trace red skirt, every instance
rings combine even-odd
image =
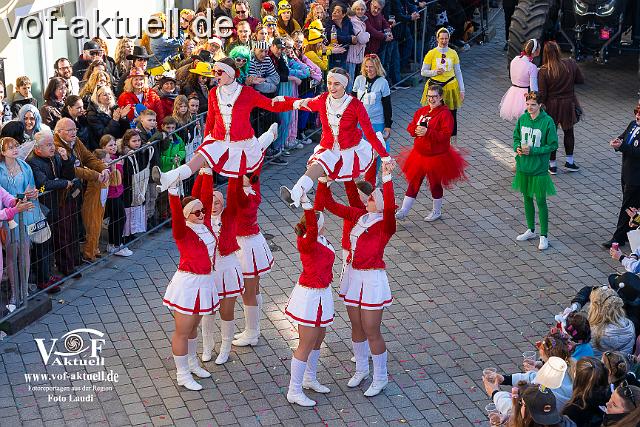
[[[446,152],[431,156],[426,156],[421,154],[415,149],[405,149],[400,155],[399,160],[399,164],[406,178],[409,182],[426,177],[430,183],[439,183],[446,188],[450,188],[454,182],[466,179],[464,171],[468,165],[461,152],[451,146]]]

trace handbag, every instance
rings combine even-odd
[[[133,207],[142,205],[145,201],[145,198],[150,176],[150,168],[149,166],[154,153],[154,148],[149,146],[149,160],[144,169],[140,170],[138,164],[136,155],[129,156],[129,161],[131,162],[134,172],[132,178],[132,205]]]
[[[52,234],[50,227],[46,219],[41,220],[27,226],[27,231],[31,241],[35,243],[40,244],[44,243],[50,239]]]

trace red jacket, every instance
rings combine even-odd
[[[258,211],[261,202],[260,183],[257,179],[251,186],[256,195],[248,195],[245,193],[242,185],[237,185],[235,194],[238,201],[237,230],[237,235],[242,237],[255,235],[261,232],[257,221]],[[229,181],[240,181],[238,178]]]
[[[453,116],[446,105],[439,106],[432,110],[430,106],[428,105],[417,110],[407,128],[408,132],[415,138],[414,143],[414,149],[423,156],[433,156],[447,152],[450,147],[450,140],[454,125]],[[424,136],[418,137],[415,133],[416,127],[425,121],[428,122],[427,131]]]
[[[161,114],[157,112],[162,118],[173,115],[173,110],[175,98],[173,99],[166,97],[160,97]],[[159,120],[157,126],[159,130],[163,123]],[[188,141],[183,141],[186,143]]]
[[[156,113],[158,126],[159,128],[164,117],[164,110],[157,92],[153,89],[148,89],[143,97],[142,104]],[[122,107],[130,104],[132,107],[127,117],[128,117],[129,121],[133,121],[135,117],[135,105],[140,103],[139,98],[132,92],[123,92],[118,99],[118,106]]]
[[[361,101],[353,97],[340,118],[339,131],[339,142],[341,150],[356,147],[363,138],[363,134],[376,152],[382,157],[388,157],[389,155],[384,147],[379,140],[371,124],[368,113]],[[326,104],[329,93],[326,92],[308,102],[308,109],[319,113],[323,131],[321,137],[320,146],[326,149],[333,149],[334,143],[334,139],[328,119]],[[362,129],[358,128],[359,123]]]
[[[379,269],[385,269],[385,263],[383,259],[385,246],[396,231],[395,208],[395,202],[392,181],[383,184],[383,196],[384,202],[383,219],[367,228],[367,231],[361,234],[358,239],[355,251],[352,250],[349,257],[353,268],[358,270]],[[324,208],[335,215],[356,224],[360,218],[367,213],[366,209],[346,206],[338,203],[334,200],[330,190],[324,183],[319,183],[316,199],[319,209]]]
[[[316,214],[312,208],[304,211],[306,222],[306,231],[305,235],[301,237],[297,237],[297,246],[300,253],[300,257],[302,264],[302,271],[298,280],[298,284],[308,287],[320,289],[327,288],[333,279],[333,264],[335,257],[333,249],[329,248],[318,241],[318,230]]]
[[[232,203],[228,203],[227,207],[222,211],[221,220],[222,224],[218,238],[217,249],[221,256],[226,256],[231,254],[240,249],[236,239],[237,225],[236,217],[237,211],[237,207]],[[191,195],[199,199],[202,193],[202,188],[208,189],[209,188],[213,189],[214,185],[213,180],[213,176],[205,173],[202,173],[197,176],[193,186]],[[230,180],[229,187],[231,190],[235,182],[240,180]],[[213,209],[213,203],[210,208]]]
[[[246,86],[242,86],[241,92],[233,106],[232,113],[232,120],[230,132],[230,141],[237,141],[249,139],[255,136],[253,128],[250,124],[250,113],[255,107],[274,112],[282,112],[292,110],[294,98],[285,97],[287,101],[281,102],[276,102],[272,107],[272,99],[266,97],[250,87]],[[220,113],[216,94],[218,87],[215,87],[210,90],[208,98],[208,110],[204,134],[205,137],[211,135],[214,140],[224,140],[226,133],[225,126]]]
[[[356,185],[354,180],[344,181],[345,189],[346,193],[349,204],[349,206],[361,209],[366,209],[366,207],[362,201]],[[342,239],[341,244],[343,249],[349,251],[351,247],[350,234],[355,224],[347,219],[343,219],[343,228]]]
[[[180,197],[169,194],[169,200],[172,217],[172,232],[180,254],[178,269],[183,271],[201,275],[210,274],[212,270],[212,265],[213,261],[209,254],[206,246],[200,239],[196,233],[187,226],[183,213]],[[200,199],[203,204],[204,214],[204,223],[211,232],[211,210],[213,199],[213,185],[205,186]]]

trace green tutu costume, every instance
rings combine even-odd
[[[534,176],[530,175],[526,175],[518,171],[516,166],[516,173],[512,183],[512,189],[521,192],[524,196],[539,198],[545,198],[548,196],[556,195],[555,187],[551,178],[547,170],[545,175]]]

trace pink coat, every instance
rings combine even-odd
[[[4,188],[0,187],[0,221],[5,221],[7,222],[12,220],[18,212],[17,208],[15,208],[16,200],[14,196],[7,192]],[[2,245],[0,245],[0,274],[2,274],[3,266]]]
[[[370,34],[366,30],[366,23],[356,16],[350,18],[357,40],[356,45],[350,45],[348,51],[346,61],[350,63],[359,64],[363,62],[364,54],[366,46],[370,38]]]

